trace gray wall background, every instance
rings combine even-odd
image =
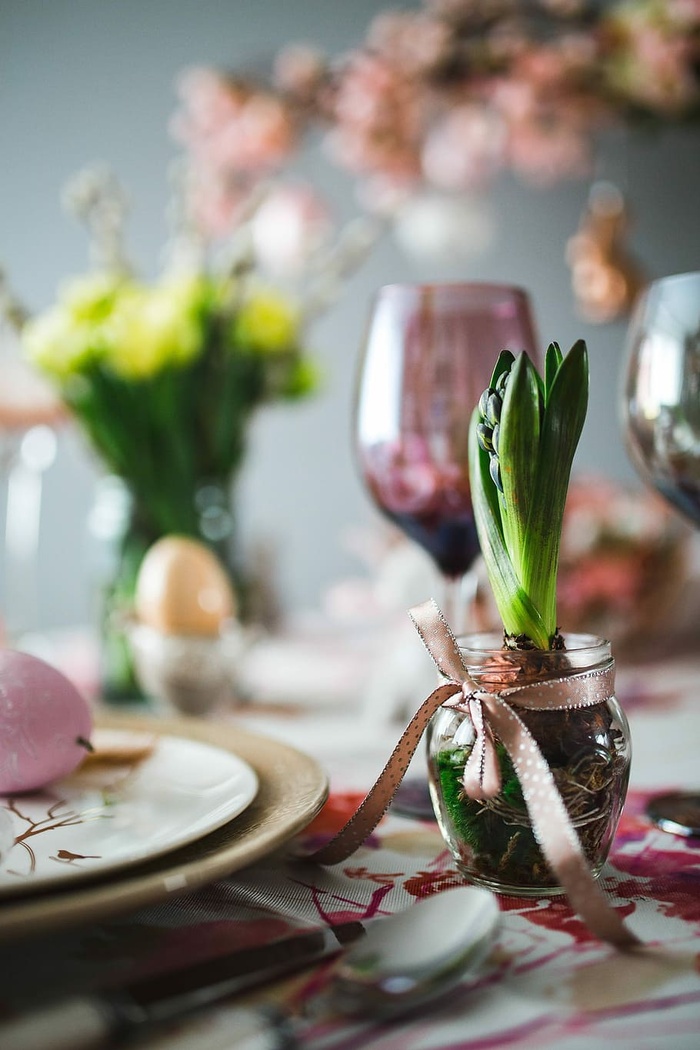
[[[0,0],[0,263],[7,268],[17,291],[34,310],[50,304],[58,281],[86,267],[84,233],[62,212],[58,198],[65,182],[77,169],[94,160],[108,161],[131,193],[130,248],[146,276],[155,273],[165,234],[166,168],[175,151],[167,133],[177,73],[186,66],[200,63],[236,68],[267,60],[282,43],[305,39],[334,55],[359,43],[372,16],[385,6],[375,0],[286,0]],[[311,338],[328,376],[322,395],[300,407],[268,409],[257,419],[238,496],[245,543],[263,538],[275,546],[280,594],[287,610],[317,605],[326,586],[359,566],[342,542],[343,530],[376,519],[354,471],[351,453],[351,400],[359,344],[370,297],[379,284],[400,280],[489,279],[525,285],[533,296],[542,341],[556,339],[568,347],[580,335],[588,340],[592,362],[592,405],[576,463],[579,469],[596,470],[622,481],[636,483],[618,428],[617,390],[625,324],[589,327],[575,316],[563,251],[566,239],[576,228],[589,186],[582,182],[562,184],[545,193],[531,190],[506,177],[489,194],[498,222],[497,240],[484,254],[468,260],[420,261],[406,257],[392,241],[385,241],[347,285],[341,301],[315,327]],[[696,127],[650,135],[614,136],[606,147],[601,175],[620,180],[635,214],[632,245],[654,276],[700,268],[700,136]],[[57,461],[46,476],[41,538],[39,627],[78,624],[90,615],[90,571],[86,543],[86,520],[99,470],[75,432],[63,432]],[[347,180],[316,154],[302,160],[342,212],[353,213],[352,190]]]

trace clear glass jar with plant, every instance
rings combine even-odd
[[[470,469],[475,518],[488,576],[503,625],[503,635],[472,636],[459,640],[461,658],[471,680],[487,693],[504,698],[536,743],[552,777],[592,873],[597,876],[608,853],[625,799],[631,753],[627,721],[611,689],[614,665],[608,641],[596,637],[561,633],[557,621],[557,570],[564,509],[573,459],[585,419],[588,400],[588,358],[585,344],[579,340],[565,357],[556,343],[549,346],[542,377],[526,354],[502,352],[473,416],[470,437]],[[468,791],[464,771],[479,737],[466,705],[441,707],[430,721],[428,744],[431,792],[440,827],[461,871],[471,880],[503,892],[537,896],[562,892],[558,879],[545,856],[533,825],[522,780],[506,747],[489,728],[498,777],[498,789]]]

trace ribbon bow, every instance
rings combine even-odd
[[[468,681],[461,684],[461,699],[446,701],[442,707],[464,711],[470,717],[475,733],[475,739],[468,759],[465,765],[462,781],[465,791],[470,798],[477,800],[487,800],[495,798],[501,790],[501,774],[496,752],[493,732],[489,723],[484,715],[484,702],[493,698],[494,694],[469,689]]]
[[[577,835],[547,763],[530,731],[514,708],[555,710],[599,704],[613,696],[613,665],[531,685],[508,688],[496,693],[481,690],[464,665],[456,640],[436,603],[431,600],[411,609],[409,613],[423,641],[445,681],[432,692],[412,718],[376,782],[355,813],[331,841],[307,858],[324,865],[338,863],[350,856],[378,824],[393,799],[432,715],[442,706],[466,712],[474,726],[475,740],[464,770],[463,786],[470,798],[488,800],[500,792],[501,781],[494,741],[496,735],[508,752],[520,784],[537,841],[572,905],[594,935],[621,948],[636,947],[640,942],[611,907],[589,869]]]

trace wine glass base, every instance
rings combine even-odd
[[[687,838],[700,837],[700,792],[681,791],[669,793],[654,797],[647,805],[647,815],[661,830]]]
[[[424,821],[432,821],[436,820],[431,800],[427,778],[416,777],[404,780],[398,788],[391,805],[391,810],[394,814]]]

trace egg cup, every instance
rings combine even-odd
[[[212,636],[197,635],[167,634],[141,622],[134,622],[128,626],[127,634],[132,651],[136,672],[142,688],[164,712],[174,712],[190,716],[205,716],[217,710],[233,706],[237,701],[235,685],[237,673],[244,647],[244,633],[236,621],[223,625],[219,633]]]

